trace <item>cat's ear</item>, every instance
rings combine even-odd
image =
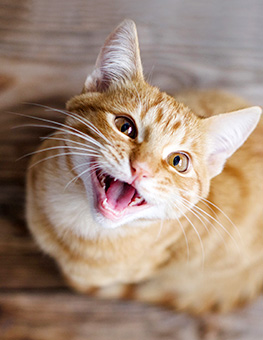
[[[208,169],[211,178],[219,174],[222,170],[225,162],[245,141],[255,128],[260,118],[262,111],[261,107],[251,107],[230,113],[213,116],[204,120],[206,126],[208,141],[207,155],[208,157]]]
[[[84,87],[83,92],[103,92],[107,90],[111,84],[133,79],[138,78],[143,79],[143,73],[140,55],[138,39],[135,23],[131,20],[125,20],[109,35],[100,51],[99,55],[96,62],[95,69],[92,74],[87,77]]]

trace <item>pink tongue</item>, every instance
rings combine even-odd
[[[112,180],[106,193],[107,199],[108,204],[114,209],[119,211],[123,210],[128,206],[132,199],[136,191],[134,187],[126,183],[116,180],[117,181]]]

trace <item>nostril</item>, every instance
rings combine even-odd
[[[136,161],[131,164],[131,168],[133,175],[137,176],[141,178],[146,178],[150,176],[151,174],[150,168],[146,162],[136,162]]]

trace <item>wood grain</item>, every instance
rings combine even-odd
[[[109,32],[125,18],[131,18],[137,23],[145,75],[150,82],[171,93],[186,88],[222,88],[243,96],[255,104],[263,105],[263,39],[262,30],[263,2],[259,0],[231,0],[227,1],[205,0],[194,1],[168,0],[142,0],[138,1],[118,0],[23,0],[0,0],[0,225],[1,229],[0,246],[0,339],[6,340],[115,339],[129,339],[230,340],[263,340],[263,301],[261,296],[253,305],[226,315],[209,315],[197,318],[151,306],[130,302],[96,300],[75,294],[67,289],[54,262],[40,252],[27,231],[24,216],[25,194],[25,175],[28,157],[16,161],[20,157],[35,150],[41,137],[49,133],[50,129],[28,126],[13,128],[19,125],[36,123],[31,119],[9,113],[14,112],[59,121],[63,121],[63,115],[22,102],[32,102],[46,105],[60,109],[71,96],[80,92],[86,76],[92,69],[100,47]]]
[[[124,339],[128,340],[141,339],[162,340],[179,339],[195,340],[199,339],[208,340],[216,339],[239,340],[262,340],[262,331],[260,324],[263,310],[262,301],[257,303],[252,307],[228,316],[220,315],[209,316],[205,318],[195,318],[182,314],[176,314],[170,311],[155,307],[128,302],[110,302],[83,297],[61,291],[53,292],[32,292],[0,293],[1,314],[0,321],[0,335],[2,340],[26,339],[31,340],[75,340],[98,339],[102,340],[115,339]]]

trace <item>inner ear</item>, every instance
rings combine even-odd
[[[99,53],[93,73],[86,78],[83,92],[105,92],[111,85],[128,80],[132,80],[136,78],[143,79],[143,73],[140,55],[138,39],[135,23],[131,20],[125,20],[109,35]]]
[[[225,161],[244,143],[256,126],[260,118],[262,111],[260,107],[252,107],[230,113],[213,116],[204,120],[207,136],[207,160],[209,173],[211,178],[217,175],[222,171]]]

